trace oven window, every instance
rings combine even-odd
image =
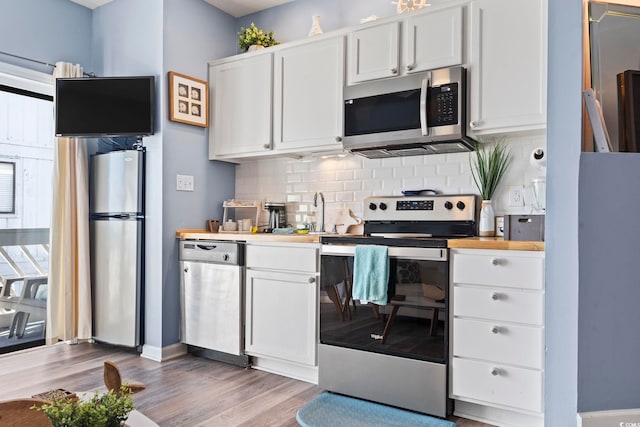
[[[448,292],[448,262],[391,258],[388,288],[388,301],[387,305],[363,304],[351,299],[353,280],[353,256],[322,255],[321,264],[320,315],[320,339],[323,344],[332,345],[440,363],[446,363],[448,342],[447,308]]]

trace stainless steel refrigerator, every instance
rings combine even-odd
[[[93,336],[96,341],[128,347],[136,347],[141,351],[142,339],[144,255],[144,151],[132,150],[123,150],[92,155],[90,167],[90,218],[91,240],[91,263],[93,314]]]

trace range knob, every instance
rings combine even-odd
[[[445,202],[444,206],[447,210],[451,210],[453,207],[453,206],[452,202],[448,201],[446,202]]]
[[[460,210],[464,210],[465,206],[465,203],[461,201],[458,201],[456,205],[456,207]]]
[[[380,203],[379,208],[380,206],[381,211],[382,209],[383,211],[387,209],[387,205],[384,203]]]
[[[373,211],[375,211],[377,209],[377,205],[374,203],[370,203],[369,205],[369,209]]]

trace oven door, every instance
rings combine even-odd
[[[389,247],[390,274],[388,285],[388,301],[387,305],[363,304],[351,298],[355,245],[335,245],[322,245],[321,258],[320,314],[320,343],[328,345],[444,364],[448,356],[448,253],[446,248]]]

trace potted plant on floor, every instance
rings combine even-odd
[[[124,385],[119,392],[109,391],[103,394],[95,393],[91,398],[83,399],[64,397],[54,397],[50,403],[46,403],[41,406],[31,408],[43,412],[49,419],[54,427],[121,427],[134,409],[133,401],[131,397],[131,390]]]
[[[238,33],[238,44],[243,52],[250,51],[276,45],[280,43],[275,39],[273,31],[267,32],[259,28],[252,22],[249,28],[245,28],[241,27],[241,29]]]
[[[485,145],[478,145],[476,151],[470,156],[471,170],[473,179],[482,196],[482,205],[480,213],[479,232],[479,236],[493,236],[495,233],[495,214],[492,205],[492,199],[499,182],[509,165],[511,158],[510,152],[501,140],[489,146]]]

